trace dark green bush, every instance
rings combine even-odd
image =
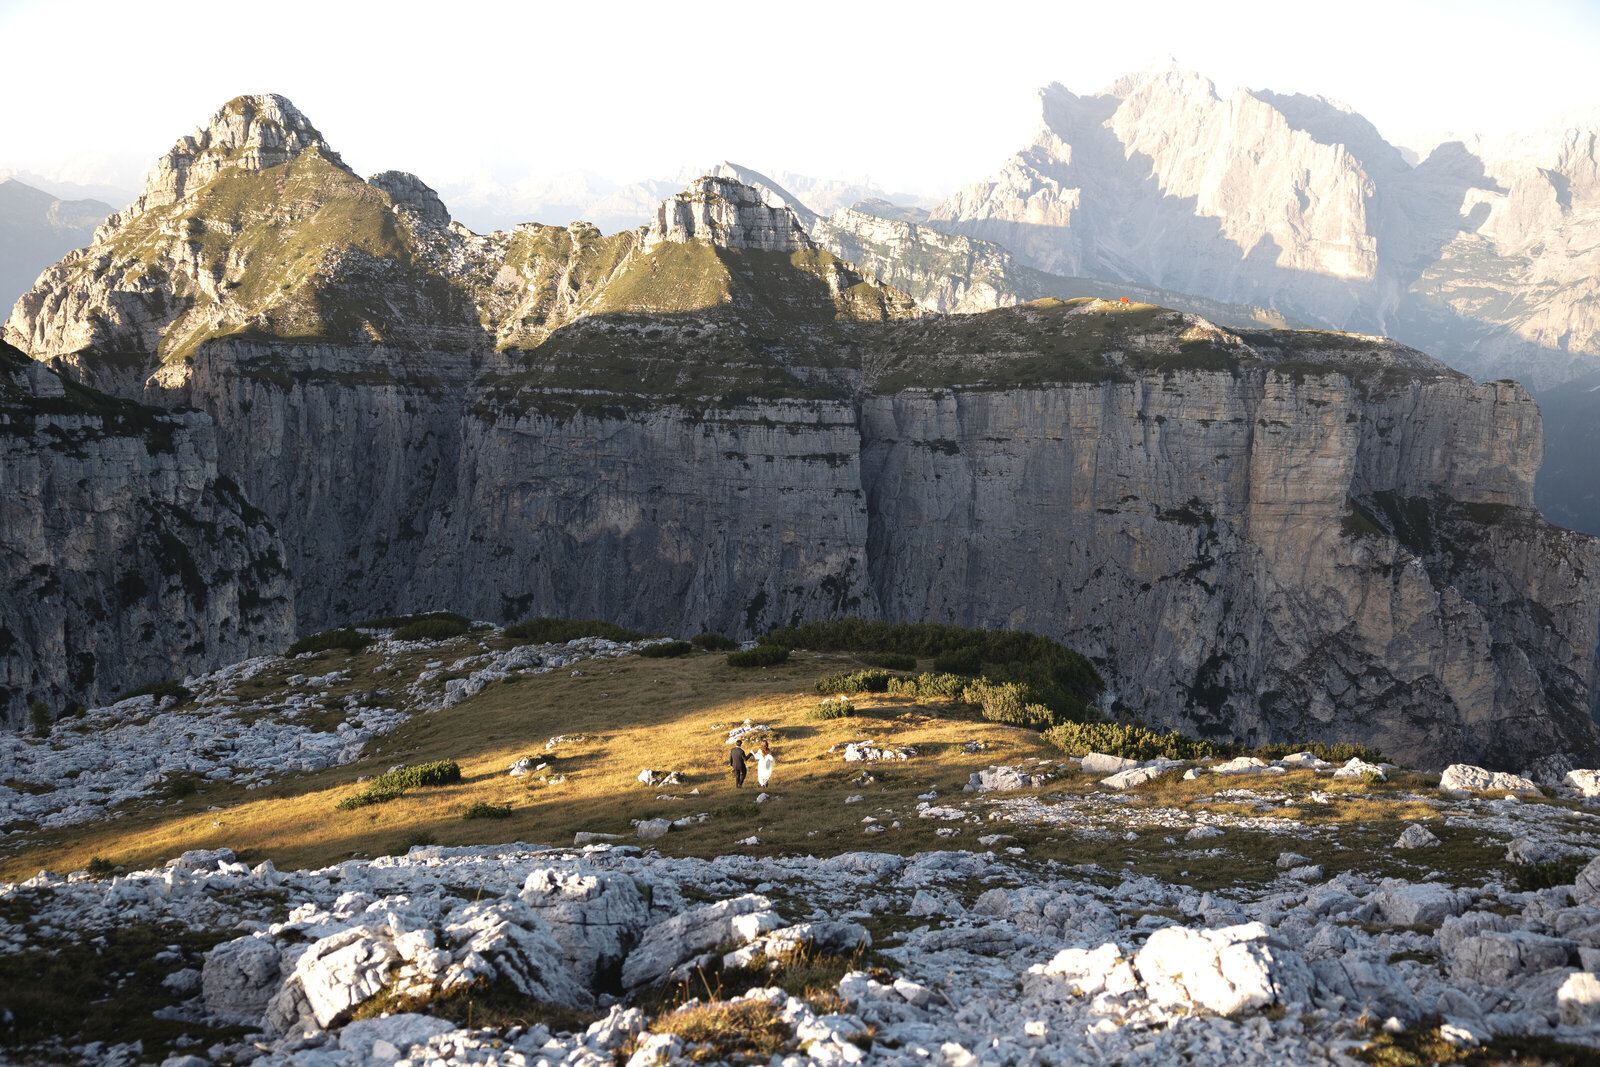
[[[766,643],[758,645],[754,648],[747,651],[737,651],[728,653],[727,662],[729,666],[744,668],[765,667],[787,662],[789,655],[789,649],[783,645]]]
[[[351,653],[358,652],[372,642],[372,638],[352,628],[325,631],[302,637],[290,646],[286,654],[292,657],[307,653],[342,649]]]
[[[970,666],[975,655],[984,677],[994,683],[1015,683],[1027,687],[1027,701],[1048,707],[1056,721],[1078,720],[1088,716],[1088,706],[1103,690],[1103,682],[1088,659],[1056,642],[1036,634],[1019,631],[990,631],[931,623],[889,623],[875,620],[842,619],[773,630],[765,639],[793,648],[860,653],[886,653],[936,658],[956,653],[958,666]]]
[[[842,718],[853,717],[856,709],[851,702],[842,700],[830,700],[818,703],[808,713],[808,719],[820,721]]]
[[[496,819],[510,817],[512,810],[510,803],[499,805],[480,801],[470,806],[463,814],[464,819],[474,819],[487,818]]]
[[[196,775],[188,774],[177,774],[165,779],[165,795],[171,799],[179,799],[194,795],[199,791],[199,780]]]
[[[1235,746],[1192,738],[1176,732],[1159,734],[1140,725],[1128,723],[1084,723],[1069,722],[1056,725],[1045,731],[1043,738],[1069,755],[1080,756],[1092,751],[1142,761],[1160,758],[1187,760],[1230,757],[1236,754]]]
[[[158,702],[170,696],[180,703],[187,701],[194,695],[189,689],[176,681],[168,680],[154,682],[125,692],[118,696],[115,702],[146,695],[154,696]]]
[[[441,620],[460,623],[464,631],[471,626],[471,620],[461,614],[445,611],[440,611],[373,618],[355,624],[356,628],[365,629],[393,629],[419,622],[435,620]]]
[[[618,642],[629,642],[641,639],[644,635],[599,619],[581,620],[568,620],[546,617],[538,617],[506,628],[505,636],[529,643],[548,644],[559,644],[587,637],[595,637]]]
[[[407,641],[424,639],[437,640],[459,636],[467,632],[470,624],[466,619],[457,618],[434,618],[422,619],[397,627],[390,636],[395,640]]]
[[[43,700],[34,700],[29,707],[29,715],[33,733],[39,737],[44,737],[49,735],[52,723],[52,717],[48,706]]]
[[[887,691],[894,676],[884,669],[870,669],[851,672],[843,672],[820,679],[814,683],[815,691],[822,694],[836,694],[870,692],[880,693]]]
[[[936,672],[969,675],[976,675],[982,671],[983,663],[981,651],[975,647],[969,646],[938,655],[934,658],[933,667]]]
[[[669,642],[647,645],[638,650],[640,655],[647,658],[673,658],[688,655],[693,649],[691,642],[678,640]]]
[[[1031,699],[1031,690],[1025,685],[1014,682],[993,682],[981,678],[974,680],[964,688],[961,699],[967,703],[977,705],[985,719],[1004,724],[1044,730],[1057,722],[1051,709]]]
[[[459,765],[453,760],[441,760],[400,768],[373,778],[362,791],[342,799],[337,806],[339,810],[350,810],[395,799],[411,788],[447,785],[462,781]]]
[[[1506,868],[1509,882],[1519,891],[1534,891],[1562,886],[1574,886],[1579,871],[1588,863],[1585,857],[1567,856],[1555,860],[1536,864],[1511,863]]]
[[[86,868],[86,872],[91,878],[102,879],[112,876],[116,868],[109,860],[96,856],[91,859]]]
[[[889,652],[883,653],[862,653],[855,656],[859,661],[868,666],[897,671],[915,671],[917,667],[917,659],[914,655]]]
[[[692,637],[691,642],[695,647],[710,651],[723,651],[738,649],[738,642],[717,633],[705,632]]]

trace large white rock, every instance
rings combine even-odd
[[[1267,929],[1260,921],[1216,929],[1193,929],[1175,926],[1153,932],[1135,959],[1138,972],[1148,987],[1152,999],[1166,1006],[1191,1005],[1224,1015],[1280,1004],[1307,1003],[1313,979],[1300,954],[1271,943]]]
[[[1271,766],[1264,761],[1255,757],[1242,756],[1218,764],[1211,768],[1214,773],[1223,774],[1249,774],[1284,773],[1284,768]]]
[[[732,949],[784,924],[767,898],[752,893],[738,897],[693,908],[648,927],[638,945],[624,960],[621,976],[623,987],[631,989],[663,980],[678,966],[699,956]]]
[[[1164,768],[1142,766],[1128,769],[1112,775],[1101,780],[1100,784],[1109,788],[1119,790],[1126,790],[1145,783],[1157,777],[1163,772]]]
[[[1096,752],[1090,752],[1084,756],[1079,768],[1085,773],[1101,775],[1110,775],[1139,766],[1138,762],[1133,760]]]
[[[280,984],[280,950],[269,938],[247,936],[217,945],[206,956],[202,970],[202,992],[207,1013],[217,1020],[246,1025],[257,1025]]]
[[[579,982],[592,987],[600,974],[615,971],[650,920],[649,908],[632,879],[622,874],[541,867],[529,874],[519,897],[542,918],[561,947],[568,967]]]
[[[1568,772],[1564,778],[1565,784],[1578,791],[1581,796],[1588,797],[1600,797],[1600,770],[1588,769],[1575,769]]]
[[[416,1045],[425,1044],[432,1037],[449,1032],[455,1028],[453,1024],[445,1020],[421,1014],[403,1013],[376,1018],[355,1020],[339,1032],[338,1048],[343,1051],[355,1052],[366,1057],[379,1056],[381,1042],[403,1055]]]
[[[1029,968],[1030,975],[1064,979],[1070,992],[1091,997],[1106,993],[1114,995],[1129,992],[1137,988],[1138,980],[1133,971],[1132,962],[1124,957],[1116,944],[1106,943],[1095,949],[1071,948],[1061,949],[1048,963],[1035,965]]]
[[[1439,787],[1441,791],[1455,795],[1464,795],[1471,792],[1504,791],[1529,795],[1541,795],[1539,787],[1532,781],[1524,777],[1503,772],[1493,772],[1481,767],[1464,764],[1452,764],[1442,773]]]
[[[301,954],[266,1008],[265,1019],[270,1028],[280,1033],[328,1028],[335,1020],[382,990],[388,981],[390,968],[401,958],[391,941],[368,926],[354,926],[320,939]]]
[[[1395,847],[1402,849],[1413,849],[1438,846],[1441,840],[1420,823],[1411,823],[1396,841]]]
[[[1367,780],[1386,781],[1386,773],[1380,766],[1362,760],[1357,757],[1352,757],[1348,762],[1333,772],[1333,778],[1357,778]]]
[[[1600,978],[1593,973],[1584,971],[1570,974],[1558,991],[1557,998],[1561,1019],[1564,1024],[1572,1026],[1591,1026],[1600,1020]]]

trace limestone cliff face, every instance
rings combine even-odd
[[[1475,386],[1454,376],[1408,383],[1383,396],[1367,396],[1342,374],[1290,375],[1264,368],[1247,373],[1193,372],[1042,390],[910,391],[868,399],[862,407],[862,468],[871,519],[867,557],[873,588],[886,615],[1050,632],[1093,658],[1122,706],[1186,731],[1267,741],[1337,736],[1363,740],[1420,766],[1462,757],[1514,763],[1515,755],[1592,746],[1589,704],[1593,684],[1597,545],[1593,539],[1548,527],[1531,507],[1531,456],[1536,456],[1538,411],[1517,386]]]
[[[0,586],[0,721],[17,724],[35,699],[58,715],[70,702],[102,702],[129,688],[279,649],[293,632],[293,594],[276,530],[218,470],[214,424],[197,413],[172,415],[83,390],[6,346],[0,350]]]
[[[934,316],[809,240],[797,216],[728,178],[708,177],[663,205],[654,226],[607,237],[582,223],[477,236],[454,224],[419,180],[388,173],[365,183],[310,143],[265,171],[225,169],[65,260],[17,305],[6,332],[72,375],[174,407],[195,407],[216,426],[217,466],[280,530],[302,630],[415,609],[454,609],[505,622],[536,614],[604,617],[651,631],[757,633],[773,625],[841,613],[1023,627],[1067,640],[1094,658],[1123,711],[1203,733],[1269,740],[1360,739],[1427,766],[1453,757],[1506,766],[1552,752],[1600,753],[1593,719],[1600,571],[1598,542],[1546,526],[1531,505],[1541,440],[1538,412],[1518,386],[1476,384],[1420,353],[1377,337],[1297,331],[1236,332],[1148,303],[1044,300],[969,316]],[[1303,254],[1333,255],[1329,230]]]

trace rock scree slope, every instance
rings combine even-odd
[[[363,182],[282,97],[240,97],[159,161],[140,200],[40,279],[6,323],[7,340],[70,377],[120,395],[204,412],[217,426],[218,466],[279,529],[303,629],[402,610],[444,606],[501,621],[540,613],[603,617],[646,629],[751,633],[796,620],[844,613],[1040,630],[1092,656],[1120,709],[1190,731],[1264,741],[1312,735],[1371,742],[1420,765],[1467,759],[1508,766],[1551,752],[1591,752],[1600,551],[1594,539],[1549,527],[1532,505],[1541,445],[1539,411],[1517,384],[1476,384],[1424,355],[1378,337],[1299,331],[1226,331],[1197,316],[1145,304],[1047,300],[973,316],[934,316],[813,243],[796,215],[730,178],[704,177],[664,204],[652,225],[604,237],[583,222],[476,235],[455,223],[421,180],[392,171]]]

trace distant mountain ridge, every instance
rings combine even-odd
[[[113,209],[110,205],[91,199],[65,200],[11,178],[0,180],[0,303],[8,305],[31,287],[39,274],[69,250],[88,245],[95,229]]]
[[[1028,265],[1052,273],[1117,279],[1186,292],[1228,303],[1262,306],[1322,327],[1392,335],[1482,377],[1514,376],[1542,387],[1585,373],[1600,363],[1600,189],[1596,158],[1597,127],[1561,125],[1512,140],[1442,144],[1415,167],[1363,117],[1322,98],[1239,89],[1224,101],[1207,78],[1171,65],[1122,79],[1100,94],[1080,97],[1055,84],[1042,91],[1038,134],[994,175],[958,191],[932,211],[927,225],[997,243]]]

